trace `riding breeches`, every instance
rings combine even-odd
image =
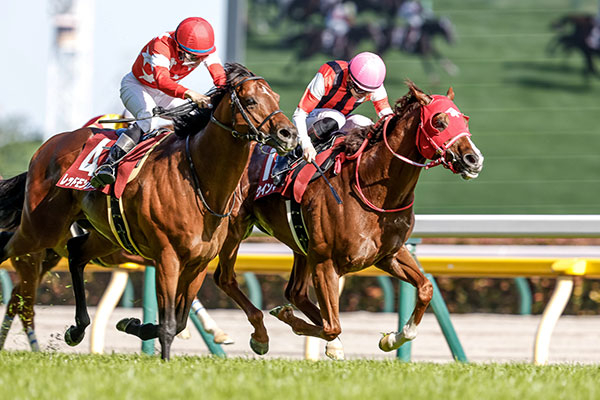
[[[121,100],[126,108],[135,118],[143,118],[152,116],[153,109],[158,106],[168,109],[181,105],[185,103],[185,99],[175,98],[167,95],[161,91],[144,85],[137,80],[131,72],[124,76],[121,82],[120,93]],[[137,121],[137,124],[143,132],[148,132],[159,127],[170,123],[171,122],[158,118],[151,118]]]

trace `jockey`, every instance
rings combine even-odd
[[[126,108],[136,119],[147,118],[136,122],[120,135],[117,141],[111,148],[107,160],[97,168],[90,183],[97,188],[114,183],[116,178],[116,165],[139,141],[142,135],[149,132],[157,127],[157,121],[151,118],[154,107],[172,108],[184,103],[188,98],[203,109],[210,105],[210,97],[186,88],[177,82],[189,74],[202,63],[206,66],[216,86],[226,85],[226,75],[220,59],[215,53],[214,34],[212,26],[204,18],[191,17],[182,21],[174,31],[164,33],[153,39],[143,47],[132,67],[132,71],[125,75],[121,82],[120,96]]]
[[[299,131],[299,140],[303,152],[303,156],[307,162],[312,162],[316,156],[316,152],[308,135],[308,128],[314,127],[317,131],[325,131],[330,133],[336,130],[347,131],[355,126],[366,126],[372,124],[371,120],[364,116],[355,114],[349,115],[356,107],[367,101],[372,101],[379,118],[392,112],[383,83],[387,69],[382,59],[375,54],[368,52],[363,52],[352,58],[349,62],[337,60],[328,62],[321,67],[306,89],[293,116],[293,121]],[[316,125],[316,121],[323,121]]]

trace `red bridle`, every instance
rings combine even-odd
[[[416,144],[421,154],[429,160],[438,155],[437,159],[424,164],[416,162],[395,152],[390,146],[387,139],[387,128],[393,114],[382,117],[371,131],[375,131],[379,124],[383,123],[383,139],[386,146],[393,156],[411,165],[427,169],[442,164],[456,174],[451,162],[445,160],[446,153],[451,145],[461,138],[471,136],[466,122],[469,118],[463,115],[449,98],[445,96],[433,95],[433,100],[427,105],[421,107],[421,120],[418,130]],[[356,159],[355,178],[356,182],[355,186],[360,199],[370,208],[379,212],[399,212],[410,208],[414,203],[414,198],[408,205],[395,209],[383,209],[372,204],[365,196],[360,186],[359,167],[363,152],[371,136],[369,133],[356,153],[345,158],[351,160]],[[441,132],[433,126],[433,118],[440,113],[445,113],[449,119],[449,125]]]

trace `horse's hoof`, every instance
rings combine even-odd
[[[73,325],[69,327],[65,333],[64,338],[66,343],[70,346],[75,346],[79,344],[83,339],[85,335],[85,331],[84,331],[80,334],[76,333],[77,327]]]
[[[345,359],[345,355],[343,347],[339,338],[333,341],[327,342],[325,352],[326,356],[331,359],[337,361],[342,361]]]
[[[379,344],[379,348],[383,351],[388,352],[394,350],[395,332],[389,332],[391,333],[384,334],[382,338],[380,339]]]
[[[141,321],[137,318],[125,318],[121,320],[116,324],[117,331],[118,330],[124,332],[126,332],[127,327],[132,323],[139,325],[141,324]]]
[[[214,340],[213,338],[214,343],[219,344],[227,345],[234,344],[234,340],[229,337],[228,334],[221,330],[214,334]]]
[[[257,354],[259,355],[263,355],[267,353],[269,349],[269,344],[268,342],[264,343],[259,342],[254,339],[255,338],[251,338],[250,341],[250,346],[253,351]]]

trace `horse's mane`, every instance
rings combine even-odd
[[[256,76],[240,63],[228,63],[224,65],[227,78],[225,86],[212,88],[207,94],[211,99],[212,109],[206,108],[202,109],[195,107],[188,113],[184,115],[175,117],[173,120],[175,133],[180,139],[197,133],[204,129],[210,120],[211,113],[218,105],[228,91],[234,87],[244,77]]]
[[[367,127],[358,127],[351,130],[346,136],[345,140],[340,145],[342,151],[349,155],[356,153],[366,138],[370,135],[369,141],[365,149],[366,150],[372,147],[377,143],[383,141],[383,124],[377,124]],[[396,101],[394,108],[394,114],[389,123],[388,129],[393,129],[397,123],[405,118],[420,105],[413,93],[410,91],[405,95]],[[420,91],[415,84],[407,80],[407,85],[413,89]]]

